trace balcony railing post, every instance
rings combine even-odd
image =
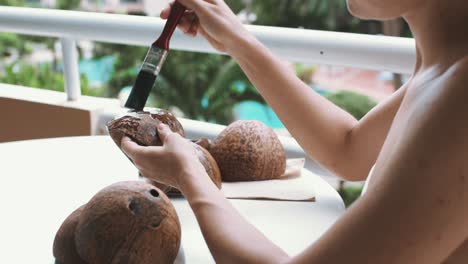
[[[67,101],[72,101],[76,100],[80,97],[81,93],[80,84],[80,76],[78,66],[78,54],[76,42],[74,39],[63,37],[65,38],[61,38],[62,53],[63,63],[63,67],[65,83],[65,89],[67,96]]]

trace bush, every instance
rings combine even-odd
[[[36,88],[57,91],[64,92],[65,85],[63,73],[55,71],[51,64],[37,65],[33,65],[18,63],[10,65],[7,65],[2,75],[0,72],[0,83],[6,83],[15,85],[19,85]],[[82,95],[99,96],[102,94],[101,89],[96,88],[94,89],[90,87],[87,78],[83,75],[80,76]]]
[[[316,71],[316,66],[308,66],[301,64],[295,64],[295,68],[296,74],[302,81],[308,84],[311,84],[312,82],[312,78]]]
[[[369,112],[372,108],[376,106],[377,103],[372,100],[368,97],[354,92],[348,91],[341,91],[333,94],[325,95],[325,97],[336,105],[343,109],[352,115],[359,120]]]
[[[362,191],[363,187],[351,186],[343,186],[338,192],[343,200],[345,204],[346,207],[348,207],[361,196]]]

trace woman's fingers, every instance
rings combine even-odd
[[[196,36],[198,29],[200,25],[199,20],[194,11],[189,10],[187,13],[186,18],[187,16],[187,20],[190,26],[186,33],[193,36]]]
[[[188,34],[190,30],[191,26],[192,28],[192,23],[193,19],[188,15],[184,15],[181,19],[178,26],[180,27],[178,28],[184,32],[184,33]]]
[[[205,0],[176,0],[180,3],[186,7],[186,8],[194,10],[196,12],[197,12],[203,8],[207,3]]]
[[[199,28],[198,32],[207,40],[210,44],[211,45],[216,49],[222,52],[225,52],[226,50],[224,46],[219,42],[214,39],[208,34],[202,29],[204,28]]]
[[[199,25],[199,23],[198,18],[193,10],[187,10],[184,15],[181,19],[178,25],[178,28],[184,32],[184,33],[192,36],[196,36]],[[165,19],[169,17],[171,9],[173,2],[172,3],[162,10],[160,14],[160,18]]]
[[[139,145],[126,136],[124,136],[121,141],[121,148],[124,153],[131,159],[134,160],[136,156],[142,152],[143,152],[143,147]]]
[[[166,140],[169,136],[169,135],[173,133],[167,125],[163,123],[159,123],[157,127],[158,131],[158,134],[160,138],[163,143],[164,145]]]
[[[162,9],[160,14],[160,18],[165,19],[167,19],[169,16],[172,6],[174,3],[175,2],[170,2],[166,7]]]
[[[163,147],[155,146],[141,146],[136,143],[126,136],[123,136],[121,143],[121,148],[124,153],[131,159],[137,168],[141,170],[141,169],[146,167],[152,163],[154,159],[157,159],[164,155],[164,151]]]
[[[205,0],[176,0],[190,10],[194,10],[196,11],[203,7],[206,2]],[[167,19],[170,13],[171,8],[174,3],[174,1],[170,2],[168,6],[167,6],[161,11],[160,16],[163,19]]]

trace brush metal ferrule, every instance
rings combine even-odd
[[[149,50],[141,67],[141,70],[144,71],[151,73],[157,76],[158,75],[167,56],[168,52],[169,51],[156,47],[152,46]]]

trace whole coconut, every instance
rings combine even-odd
[[[82,206],[69,215],[66,219],[62,224],[55,237],[53,245],[53,254],[56,260],[56,264],[87,264],[77,253],[75,245],[75,230],[80,218],[81,214],[83,210],[84,206]]]
[[[217,136],[210,147],[210,152],[216,161],[220,169],[223,181],[231,182],[238,181],[254,181],[274,179],[278,178],[284,173],[286,166],[286,158],[284,149],[275,132],[270,128],[261,122],[257,121],[236,121],[230,125]]]
[[[199,160],[204,167],[208,175],[215,185],[221,190],[222,184],[222,180],[220,170],[216,162],[210,153],[203,147],[199,145],[200,140],[192,144],[194,146]],[[155,181],[149,180],[148,182],[163,190],[167,194],[170,196],[177,196],[182,195],[178,189],[159,183]],[[201,142],[206,142],[203,138]]]
[[[96,194],[82,209],[75,231],[75,244],[78,255],[87,263],[140,264],[151,263],[174,263],[180,247],[181,235],[180,223],[174,208],[165,194],[160,190],[149,184],[142,182],[120,182],[107,187]]]

